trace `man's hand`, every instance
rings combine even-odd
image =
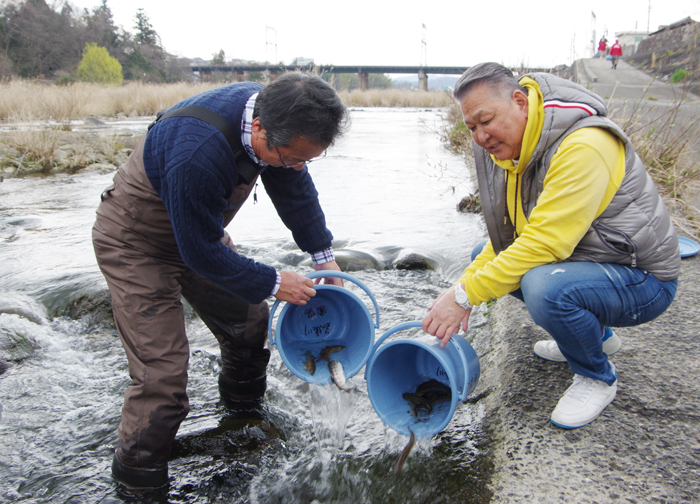
[[[465,332],[468,326],[468,321],[471,309],[465,309],[455,302],[454,291],[453,286],[442,293],[429,308],[429,312],[422,322],[422,327],[425,332],[434,336],[442,340],[440,345],[445,346],[449,341],[452,335],[458,332],[461,325]]]
[[[280,287],[275,297],[280,300],[292,303],[298,305],[305,305],[310,298],[315,296],[316,292],[314,288],[312,279],[291,271],[280,271],[281,280]]]
[[[319,284],[322,283],[327,285],[331,284],[343,287],[344,283],[343,279],[335,277],[321,277],[315,279],[315,284]],[[336,271],[341,271],[336,261],[330,261],[328,262],[314,265],[314,269],[317,271],[325,270]]]

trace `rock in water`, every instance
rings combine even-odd
[[[334,254],[336,262],[343,272],[347,272],[371,270],[382,270],[386,269],[385,265],[378,259],[371,254],[361,251],[346,249],[334,249]],[[299,263],[302,266],[312,266],[312,260],[308,258]]]
[[[439,263],[435,260],[422,253],[404,249],[397,256],[391,263],[394,269],[407,270],[437,270],[439,267]]]

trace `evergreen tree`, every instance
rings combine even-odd
[[[136,25],[133,27],[137,30],[134,39],[137,44],[142,45],[160,46],[160,42],[158,34],[153,28],[148,17],[143,8],[138,8],[136,16]]]
[[[102,0],[101,4],[97,7],[93,9],[91,14],[85,12],[86,42],[93,42],[100,46],[107,48],[111,54],[115,54],[118,50],[123,37],[120,35],[119,30],[114,24],[112,12],[107,4],[107,0]]]

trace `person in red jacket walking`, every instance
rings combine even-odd
[[[599,42],[598,48],[598,52],[597,56],[603,58],[605,58],[606,54],[607,44],[607,39],[604,37],[602,37]]]
[[[612,69],[616,69],[617,64],[619,59],[623,54],[622,50],[622,46],[620,45],[619,40],[615,40],[617,41],[611,46],[610,53],[612,57]]]

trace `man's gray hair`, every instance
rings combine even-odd
[[[455,99],[461,102],[475,87],[482,84],[486,85],[504,95],[510,96],[516,90],[520,90],[527,94],[526,89],[519,85],[518,81],[511,71],[507,68],[497,63],[487,62],[489,63],[481,63],[466,70],[458,80],[456,84],[453,92]]]
[[[314,75],[298,73],[286,73],[270,83],[260,90],[255,102],[253,117],[259,119],[261,125],[265,130],[269,147],[289,146],[294,139],[300,137],[324,148],[333,144],[334,140],[342,135],[349,127],[349,113],[334,89],[326,82]]]

